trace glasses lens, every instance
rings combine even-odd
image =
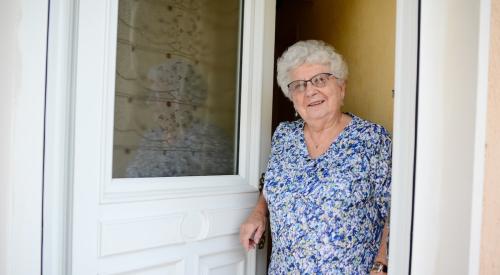
[[[299,80],[291,82],[288,86],[290,92],[299,92],[304,90],[305,86],[305,81],[301,80]]]
[[[311,79],[312,84],[317,87],[323,87],[325,86],[327,81],[329,77],[329,74],[324,73],[316,76]]]

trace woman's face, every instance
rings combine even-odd
[[[345,82],[341,82],[332,76],[326,82],[325,87],[317,88],[308,81],[305,91],[300,91],[292,92],[291,95],[292,100],[295,109],[305,121],[310,123],[316,121],[329,118],[333,115],[340,113],[345,93]],[[330,73],[329,66],[317,64],[304,64],[289,72],[289,74],[291,81],[300,80],[308,80],[317,75],[323,73]]]

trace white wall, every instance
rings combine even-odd
[[[41,250],[41,211],[42,187],[44,99],[45,87],[45,57],[48,1],[44,0],[40,1],[30,1],[2,0],[0,12],[0,36],[3,40],[0,44],[0,127],[1,131],[0,138],[0,275],[40,274]]]
[[[0,134],[0,274],[6,274],[7,260],[7,247],[6,245],[8,233],[9,207],[10,190],[9,186],[10,172],[10,148],[12,128],[12,121],[13,99],[15,80],[15,75],[13,72],[17,70],[15,60],[15,56],[19,54],[16,50],[16,35],[15,31],[18,27],[18,8],[16,2],[11,1],[7,3],[2,3],[2,7],[0,10],[0,37],[2,37],[2,43],[0,43],[0,72],[0,129],[2,129],[2,134]]]
[[[468,274],[472,199],[475,122],[476,111],[479,17],[480,1],[458,0],[426,1],[422,1],[421,20],[420,62],[417,157],[412,269],[412,274]]]

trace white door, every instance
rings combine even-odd
[[[204,0],[79,0],[76,45],[75,105],[72,190],[69,237],[71,270],[72,275],[108,274],[256,274],[256,252],[245,253],[238,242],[239,226],[255,204],[258,194],[257,188],[260,174],[265,168],[270,145],[271,101],[273,69],[274,21],[274,1],[265,0],[216,2]],[[236,21],[236,36],[228,37],[223,33],[234,27]],[[232,58],[236,61],[228,64],[219,62]]]

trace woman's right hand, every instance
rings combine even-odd
[[[243,246],[247,252],[251,249],[254,249],[259,242],[262,236],[266,229],[267,223],[267,218],[265,214],[260,211],[255,209],[246,220],[240,227],[240,241]]]

